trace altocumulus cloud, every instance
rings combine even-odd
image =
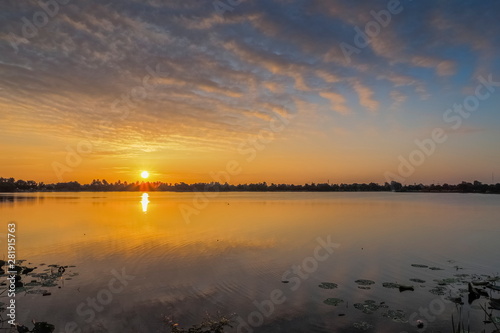
[[[351,63],[346,63],[339,43],[352,43],[356,33],[355,27],[362,27],[373,18],[372,13],[387,8],[387,1],[373,1],[354,4],[350,1],[302,0],[291,1],[269,0],[245,1],[223,16],[215,11],[210,1],[96,1],[59,1],[57,13],[51,13],[38,2],[5,0],[0,3],[0,100],[2,128],[22,131],[34,123],[33,131],[42,135],[83,137],[99,127],[103,120],[110,122],[114,130],[103,131],[104,151],[144,149],[136,142],[149,141],[149,149],[184,149],[188,147],[221,150],[230,145],[236,147],[241,134],[253,133],[264,125],[276,112],[285,117],[318,113],[336,119],[363,117],[388,118],[393,107],[404,109],[408,100],[433,98],[430,87],[436,79],[454,86],[454,76],[494,69],[500,33],[494,13],[500,11],[500,5],[494,1],[475,2],[471,1],[432,3],[401,1],[402,11],[358,54],[353,54]],[[116,110],[116,99],[126,100],[129,109],[125,115]],[[36,34],[26,34],[28,24],[36,26]],[[47,21],[43,21],[40,13],[46,13]]]

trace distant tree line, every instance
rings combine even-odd
[[[18,180],[11,178],[0,178],[0,192],[52,192],[105,191],[170,191],[174,192],[213,191],[227,192],[234,191],[275,192],[292,192],[303,191],[326,192],[347,192],[362,191],[366,192],[385,191],[410,192],[448,192],[471,193],[495,193],[500,194],[500,183],[492,185],[486,184],[476,181],[472,183],[464,182],[454,185],[445,184],[441,185],[425,185],[421,184],[403,185],[395,181],[381,185],[377,183],[362,183],[344,184],[314,183],[301,185],[287,184],[267,184],[266,182],[234,185],[226,183],[222,184],[217,182],[188,184],[183,182],[177,183],[151,182],[118,182],[110,183],[105,180],[94,179],[90,184],[81,184],[75,181],[46,184],[41,182]]]

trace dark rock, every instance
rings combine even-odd
[[[16,328],[17,328],[17,332],[20,333],[27,333],[31,331],[25,326],[21,325],[17,325]]]
[[[414,291],[414,287],[413,286],[403,285],[399,285],[399,290],[400,292],[409,291]]]
[[[36,325],[35,326],[32,331],[34,333],[50,333],[54,332],[55,328],[55,326],[47,323],[48,322],[38,322],[34,324]]]
[[[29,268],[27,267],[23,269],[22,274],[27,275],[25,274],[31,273],[35,268],[36,270],[36,267],[32,268]]]

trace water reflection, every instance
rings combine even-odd
[[[142,196],[141,203],[142,207],[142,211],[145,213],[146,213],[148,209],[149,199],[148,200],[149,196],[148,193],[143,193]]]
[[[258,330],[263,333],[281,331],[352,332],[353,322],[365,321],[375,326],[373,332],[401,332],[405,326],[381,316],[383,309],[369,316],[348,304],[363,303],[368,299],[386,303],[390,308],[404,310],[409,316],[419,306],[427,307],[436,296],[419,285],[419,291],[402,293],[382,287],[383,282],[403,281],[409,285],[413,277],[427,280],[450,278],[457,270],[446,260],[453,259],[468,270],[463,273],[491,274],[493,269],[500,266],[497,217],[500,213],[500,197],[491,195],[416,194],[404,193],[222,193],[200,214],[192,216],[192,223],[186,223],[181,208],[192,204],[196,193],[155,192],[152,209],[148,211],[149,193],[144,191],[120,193],[42,193],[48,200],[35,200],[33,205],[0,205],[0,216],[3,221],[18,221],[20,228],[20,252],[35,263],[75,265],[80,275],[64,281],[67,287],[54,298],[18,295],[20,304],[19,321],[29,323],[32,318],[46,318],[59,329],[75,318],[75,310],[86,297],[94,298],[109,283],[111,269],[137,277],[120,293],[113,294],[113,301],[100,315],[100,320],[110,332],[152,332],[165,330],[159,316],[167,311],[186,326],[199,323],[206,313],[236,313],[246,320],[256,309],[254,299],[264,304],[274,289],[282,290],[288,302],[275,307],[275,311]],[[342,244],[310,274],[301,268],[299,272],[308,279],[301,278],[298,290],[291,290],[299,276],[295,273],[288,275],[294,279],[287,284],[281,283],[283,274],[293,267],[305,267],[317,246],[316,237],[325,238]],[[376,282],[371,290],[360,290],[354,281],[367,278]],[[333,296],[346,300],[345,305],[334,308],[323,301]],[[324,281],[339,284],[334,294],[317,286]],[[447,309],[432,325],[450,320],[452,305],[447,305]],[[413,262],[445,268],[437,271],[412,267]],[[55,196],[76,196],[80,200],[51,200]],[[347,315],[342,318],[332,315],[332,311],[341,311]],[[98,331],[88,326],[82,326],[82,332]],[[429,327],[435,332],[443,327]],[[78,324],[88,325],[79,318]],[[127,322],[121,318],[135,318]]]
[[[21,201],[30,202],[34,203],[34,200],[38,198],[35,196],[24,196],[8,195],[0,194],[0,203],[13,203]]]

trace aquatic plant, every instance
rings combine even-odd
[[[356,328],[360,330],[367,330],[373,328],[374,326],[364,321],[360,322],[356,322],[352,325]]]
[[[366,285],[364,286],[375,284],[375,282],[371,280],[361,279],[359,279],[354,282],[358,284],[359,285]]]
[[[382,313],[382,316],[388,318],[390,318],[392,321],[400,323],[406,323],[409,321],[406,319],[407,315],[406,312],[402,310],[393,310],[391,309],[386,312]]]
[[[328,305],[337,306],[339,304],[344,302],[344,300],[337,298],[329,298],[323,301],[323,302]]]
[[[373,300],[365,300],[364,303],[356,303],[352,306],[357,309],[367,314],[371,314],[380,308],[388,308],[388,306],[383,302],[382,302],[378,304]]]
[[[339,286],[335,283],[327,282],[322,282],[319,286],[320,288],[327,289],[334,289],[338,287]]]
[[[17,325],[16,328],[18,333],[50,333],[54,332],[55,328],[55,326],[46,322],[34,322],[34,328],[31,330],[27,327],[23,325]]]
[[[186,329],[179,327],[179,324],[175,322],[172,318],[165,318],[165,322],[169,327],[172,333],[223,333],[226,327],[234,327],[231,325],[234,321],[224,316],[218,315],[217,318],[212,318],[208,313],[204,320],[199,324],[194,325],[191,327]]]

